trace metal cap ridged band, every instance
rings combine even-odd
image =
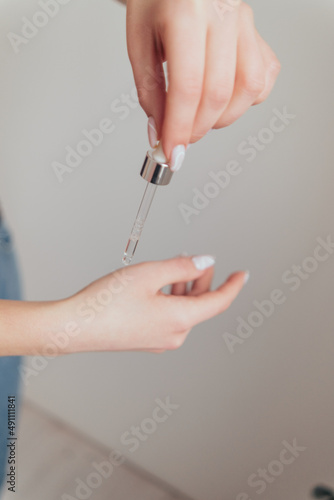
[[[169,184],[173,175],[173,173],[170,168],[168,164],[163,163],[159,163],[153,158],[151,150],[149,151],[146,157],[142,168],[140,174],[146,181],[159,186],[163,186]]]

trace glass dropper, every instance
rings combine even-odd
[[[122,261],[124,265],[128,265],[131,263],[137,248],[152,202],[158,186],[164,186],[169,184],[173,174],[168,164],[161,145],[160,143],[154,150],[148,152],[145,159],[140,175],[147,181],[147,185],[129,238]]]
[[[124,265],[129,265],[133,258],[139,241],[151,206],[155,193],[156,193],[157,185],[148,182],[145,191],[135,222],[133,226],[129,240],[127,246],[125,250],[123,259],[122,261]]]

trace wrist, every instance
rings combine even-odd
[[[41,353],[47,356],[55,356],[75,353],[84,351],[82,337],[85,336],[85,325],[76,313],[77,303],[77,295],[50,303],[48,303],[45,318],[46,318],[44,330],[41,334]]]
[[[5,356],[35,355],[43,352],[47,344],[49,332],[56,330],[59,313],[61,309],[61,303],[56,301],[51,302],[30,302],[3,300],[0,303],[0,355]]]

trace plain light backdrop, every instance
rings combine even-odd
[[[250,282],[228,312],[195,328],[181,350],[160,356],[131,353],[111,353],[76,355],[55,359],[25,388],[26,396],[56,416],[104,444],[119,449],[133,461],[197,500],[235,499],[243,491],[252,499],[259,497],[247,483],[248,476],[278,458],[284,440],[296,441],[307,449],[267,487],[264,498],[305,500],[316,482],[334,483],[333,469],[334,451],[332,439],[334,414],[333,391],[333,286],[334,254],[293,292],[282,280],[282,274],[314,254],[317,238],[333,234],[333,160],[334,10],[332,0],[303,0],[272,2],[261,0],[253,3],[258,29],[282,61],[282,73],[269,101],[250,110],[236,125],[209,135],[189,150],[184,166],[168,187],[159,190],[138,250],[137,261],[166,259],[185,251],[192,254],[211,253],[217,257],[215,285],[236,269],[250,269]],[[145,184],[138,174],[147,150],[146,115],[132,100],[125,120],[109,106],[135,89],[125,41],[125,8],[112,0],[72,0],[15,55],[6,34],[20,32],[23,17],[30,19],[40,9],[36,0],[2,0],[0,4],[1,64],[0,121],[0,198],[15,237],[23,274],[27,300],[56,299],[70,295],[97,278],[121,266],[121,258]],[[75,147],[82,138],[82,129],[94,129],[104,117],[112,119],[116,129],[60,184],[51,165],[53,161],[64,162],[66,146]],[[283,291],[287,300],[231,354],[222,335],[236,332],[238,315],[246,319],[255,308],[253,301],[267,299],[275,288]],[[186,225],[180,213],[179,204],[191,205],[195,189],[202,191],[210,180],[209,171],[221,171],[231,159],[239,162],[243,171]],[[119,442],[123,433],[152,415],[156,398],[167,398],[181,407],[133,454]],[[237,150],[241,143],[268,126],[275,110],[285,109],[296,117],[250,162]]]

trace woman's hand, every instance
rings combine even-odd
[[[183,344],[192,327],[226,310],[237,296],[249,276],[242,271],[234,274],[215,291],[210,291],[213,274],[214,258],[207,256],[193,257],[181,257],[161,262],[144,263],[119,270],[98,280],[73,296],[63,300],[46,302],[28,302],[0,300],[0,356],[23,355],[41,355],[48,359],[65,354],[94,351],[138,351],[161,352],[178,348]],[[172,283],[171,294],[164,294],[161,289]]]
[[[99,351],[138,351],[161,352],[178,348],[183,344],[192,327],[226,310],[241,290],[248,275],[243,272],[235,273],[215,291],[210,291],[213,274],[214,259],[208,256],[191,258],[187,257],[180,257],[161,262],[144,263],[119,270],[95,282],[74,296],[66,300],[67,317],[77,322],[80,331],[68,344],[66,352]],[[172,283],[171,294],[165,294],[160,289]],[[192,283],[188,291],[187,286],[188,281]]]
[[[280,63],[272,50],[258,33],[255,27],[252,9],[240,0],[127,0],[127,30],[128,50],[141,105],[149,118],[149,137],[152,148],[156,145],[157,140],[161,140],[166,157],[171,160],[171,167],[175,170],[179,168],[187,145],[197,141],[213,128],[218,129],[232,124],[251,106],[265,100],[270,93],[280,70]],[[167,59],[169,87],[167,95],[162,65]]]

